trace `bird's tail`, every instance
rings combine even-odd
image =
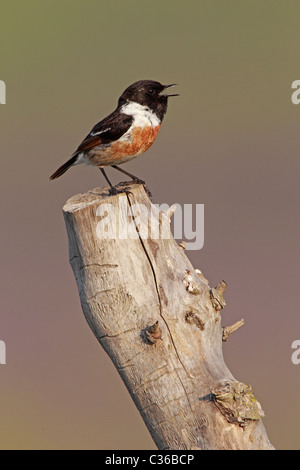
[[[76,153],[75,155],[71,157],[68,161],[58,168],[50,177],[51,180],[55,179],[59,177],[63,174],[72,166],[73,166],[78,158],[78,156]]]

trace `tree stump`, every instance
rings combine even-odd
[[[223,296],[226,286],[224,281],[212,289],[200,270],[194,269],[184,252],[184,245],[179,246],[172,236],[170,229],[170,218],[172,211],[160,212],[151,202],[142,185],[132,184],[126,187],[130,192],[110,196],[108,187],[97,188],[85,194],[79,194],[68,200],[63,209],[68,236],[70,261],[77,283],[83,312],[92,331],[115,365],[158,448],[165,450],[186,450],[273,449],[262,422],[263,411],[251,388],[235,379],[224,362],[221,343],[244,322],[223,329],[221,323],[221,311],[225,305]]]

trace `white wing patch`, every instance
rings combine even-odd
[[[94,136],[99,135],[106,132],[110,130],[112,128],[108,128],[97,132],[92,132],[91,131],[90,136]]]

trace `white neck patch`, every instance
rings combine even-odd
[[[123,105],[120,110],[123,113],[132,116],[134,120],[133,125],[144,128],[142,127],[148,126],[155,127],[161,124],[161,122],[157,115],[151,111],[148,107],[135,102],[130,101]]]

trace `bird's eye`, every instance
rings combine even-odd
[[[155,91],[154,89],[149,89],[147,93],[150,95],[154,95]]]

